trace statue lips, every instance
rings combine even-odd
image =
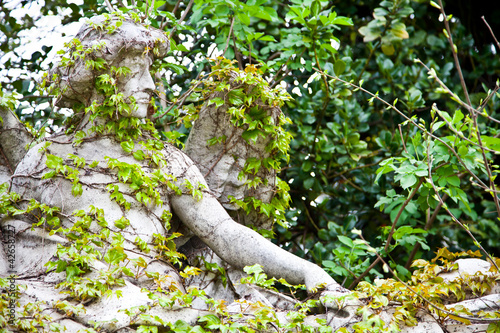
[[[145,92],[140,92],[140,93],[133,95],[135,94],[131,95],[135,98],[137,104],[149,104],[151,99],[151,94]]]

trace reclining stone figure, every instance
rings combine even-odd
[[[129,19],[99,16],[86,23],[79,32],[67,57],[50,73],[55,75],[61,93],[56,105],[74,108],[75,114],[71,132],[53,135],[30,149],[18,165],[10,181],[11,191],[22,195],[21,203],[25,209],[30,199],[56,209],[56,213],[47,215],[46,220],[5,218],[0,224],[2,230],[15,229],[17,242],[15,271],[19,283],[27,286],[23,302],[38,300],[44,301],[45,306],[70,299],[58,290],[70,274],[95,282],[107,283],[101,273],[113,265],[124,266],[126,262],[143,262],[149,274],[132,274],[109,288],[115,292],[119,290],[123,298],[89,297],[77,289],[69,293],[85,305],[86,313],[74,313],[75,320],[61,319],[72,330],[82,326],[87,327],[91,321],[107,322],[103,327],[115,331],[130,324],[130,318],[122,310],[151,303],[144,290],[154,291],[159,289],[184,292],[187,288],[177,271],[155,245],[162,241],[169,246],[171,231],[179,228],[170,216],[175,215],[188,230],[211,248],[222,260],[237,270],[256,264],[260,264],[269,277],[283,278],[291,284],[304,284],[310,292],[321,286],[334,295],[345,295],[349,292],[339,285],[321,268],[282,249],[251,229],[234,221],[210,190],[198,167],[186,154],[169,144],[159,145],[155,129],[146,119],[155,85],[149,71],[153,60],[165,56],[169,46],[168,38],[161,31],[145,27]],[[201,310],[187,309],[169,315],[167,310],[157,309],[148,313],[162,313],[163,318],[183,319],[189,322],[195,322]],[[78,243],[93,260],[75,263],[79,254],[73,253],[72,243]],[[49,262],[68,262],[66,269],[62,266],[52,267]],[[116,260],[111,258],[113,252],[122,258]],[[90,239],[86,234],[101,236]],[[7,267],[7,263],[1,262],[0,268]],[[47,272],[47,261],[52,268]],[[55,271],[66,271],[66,276]],[[32,228],[33,223],[40,225]]]

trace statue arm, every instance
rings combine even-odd
[[[305,284],[309,292],[319,284],[338,284],[325,271],[318,266],[308,261],[298,257],[277,246],[253,230],[234,222],[215,197],[209,193],[205,193],[202,199],[198,201],[189,195],[172,196],[171,200],[172,208],[182,221],[220,257],[233,266],[241,269],[246,266],[257,264],[261,265],[268,276],[279,278],[283,278],[288,282],[294,284]]]

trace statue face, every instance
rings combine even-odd
[[[144,118],[147,116],[148,110],[150,104],[151,96],[155,89],[155,85],[153,79],[150,74],[149,70],[152,60],[148,55],[140,54],[128,54],[116,67],[125,67],[129,68],[131,72],[124,77],[121,77],[118,82],[118,89],[123,93],[126,100],[131,97],[135,97],[136,106],[135,110],[132,110],[131,117]]]

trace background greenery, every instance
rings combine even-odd
[[[360,280],[388,274],[361,238],[358,229],[371,246],[379,251],[401,277],[409,277],[408,269],[414,258],[430,259],[438,248],[448,247],[450,251],[476,250],[480,244],[488,253],[499,257],[500,231],[498,224],[500,209],[494,192],[500,146],[498,119],[499,100],[497,79],[500,73],[499,46],[482,20],[482,14],[495,32],[499,31],[500,6],[491,7],[478,1],[456,1],[444,4],[451,34],[462,70],[457,69],[438,4],[427,1],[331,1],[198,0],[189,2],[157,1],[152,4],[137,0],[134,5],[112,0],[114,8],[136,12],[153,25],[171,33],[173,44],[170,60],[154,70],[166,74],[161,81],[165,85],[166,98],[160,102],[155,118],[166,137],[176,133],[187,134],[189,129],[177,119],[202,102],[190,84],[211,68],[208,58],[224,53],[225,58],[235,59],[240,67],[255,63],[271,86],[283,85],[293,97],[282,109],[292,121],[287,130],[293,135],[289,163],[283,163],[280,178],[290,185],[291,206],[287,214],[288,228],[275,227],[275,241],[285,248],[323,266],[339,281],[352,288]],[[51,49],[46,46],[20,55],[18,50],[28,31],[32,32],[40,17],[27,15],[20,20],[10,16],[13,4],[1,2],[0,43],[3,95],[15,91],[21,95],[16,110],[21,119],[39,130],[45,125],[49,132],[62,125],[66,114],[50,106],[50,99],[39,94],[32,73],[48,69],[43,63]],[[59,15],[65,24],[108,11],[107,3],[88,1],[80,5],[68,4],[64,1],[45,1],[40,16]],[[343,81],[359,85],[375,95],[370,95]],[[16,6],[29,6],[31,1],[20,1]]]

